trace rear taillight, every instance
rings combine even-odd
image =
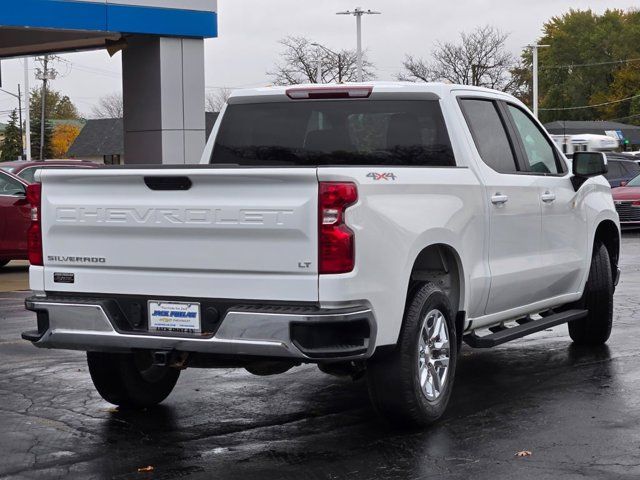
[[[31,223],[28,232],[28,254],[30,265],[43,266],[42,232],[41,227],[41,184],[32,184],[27,187],[27,201],[29,202],[31,210]]]
[[[355,258],[354,233],[345,225],[345,212],[347,208],[355,203],[358,198],[357,187],[354,183],[322,182],[319,185],[319,274],[339,274],[351,272],[355,265]]]

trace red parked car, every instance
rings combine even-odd
[[[630,181],[624,186],[619,187],[612,190],[612,194],[616,209],[620,217],[620,221],[622,228],[640,228],[640,174]]]
[[[2,170],[13,174],[30,183],[34,183],[34,177],[37,171],[44,167],[49,168],[66,168],[70,167],[77,168],[94,168],[100,166],[93,162],[81,160],[46,160],[44,161],[13,161],[0,163],[0,170]]]
[[[34,177],[37,171],[43,168],[95,168],[100,165],[92,162],[77,160],[49,160],[45,161],[16,161],[0,163],[0,269],[12,260],[28,259],[27,248],[27,230],[30,224],[30,208],[26,199],[26,186],[34,181]]]
[[[30,206],[26,199],[26,190],[28,182],[7,172],[0,170],[0,269],[12,260],[28,259],[27,244],[27,233],[30,223]]]

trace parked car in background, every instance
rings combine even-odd
[[[34,178],[37,171],[45,167],[48,168],[63,168],[67,167],[84,168],[95,168],[100,165],[90,161],[78,160],[46,160],[44,161],[13,161],[0,163],[0,169],[13,174],[21,178],[29,183],[34,183]]]
[[[633,156],[626,154],[606,152],[608,167],[608,172],[605,176],[609,182],[612,188],[620,187],[624,183],[629,181],[640,174],[640,165]]]
[[[28,259],[27,244],[27,233],[30,223],[30,207],[26,197],[26,189],[28,182],[0,169],[0,269],[13,260]]]
[[[612,193],[616,209],[619,215],[622,228],[640,228],[640,174],[623,186],[613,189]]]

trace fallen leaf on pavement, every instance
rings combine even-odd
[[[528,457],[532,455],[532,453],[531,451],[523,450],[524,451],[520,451],[515,454],[516,457]]]

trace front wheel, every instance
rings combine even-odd
[[[157,405],[167,398],[175,386],[180,374],[180,370],[174,368],[153,366],[151,352],[141,351],[133,353],[121,354],[113,353],[87,352],[87,362],[92,380],[99,394],[108,402],[124,408],[139,409],[152,407]]]
[[[573,321],[568,324],[570,337],[576,344],[585,345],[602,345],[608,340],[612,329],[613,309],[613,296],[614,290],[612,268],[609,253],[606,247],[600,243],[595,243],[589,275],[582,299],[577,303],[576,307],[588,310],[588,314],[585,318]]]
[[[456,366],[457,346],[454,315],[447,296],[441,289],[429,282],[418,289],[409,301],[398,344],[393,352],[384,357],[371,359],[367,367],[367,377],[370,395],[373,405],[380,414],[392,421],[406,425],[426,426],[438,420],[445,412],[452,390]]]

